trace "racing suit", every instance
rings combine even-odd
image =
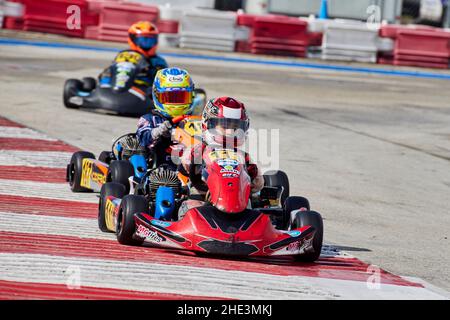
[[[119,69],[130,63],[135,66],[138,70],[133,84],[147,95],[151,95],[151,90],[155,76],[158,70],[163,69],[168,67],[168,65],[164,58],[158,55],[147,57],[136,51],[130,50],[124,50],[118,53],[112,64],[103,71],[99,76],[100,87],[105,88],[110,87],[112,69],[116,68]]]
[[[172,143],[171,138],[171,128],[172,126],[168,118],[165,117],[154,109],[152,112],[144,115],[138,120],[138,126],[136,134],[139,141],[140,145],[149,148],[155,153],[156,161],[156,167],[162,164],[166,164],[175,171],[177,166],[172,162],[170,154],[167,150]]]

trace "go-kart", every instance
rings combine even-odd
[[[119,64],[113,64],[110,68],[110,72],[111,76],[109,78],[103,77],[98,82],[95,78],[89,77],[85,77],[80,80],[76,79],[69,79],[65,81],[63,92],[63,100],[65,107],[73,109],[81,108],[102,111],[106,113],[128,116],[139,117],[147,113],[153,106],[152,96],[148,89],[142,86],[135,86],[135,77],[144,69],[149,67],[149,63],[138,54],[131,54],[128,52],[124,52],[115,60],[123,62]],[[202,89],[194,89],[194,108],[195,112],[200,112],[206,101],[206,92]]]
[[[73,154],[66,170],[66,180],[70,185],[73,192],[100,192],[103,185],[107,182],[115,182],[124,185],[127,194],[132,186],[142,180],[148,168],[154,168],[159,166],[153,153],[147,148],[141,147],[135,133],[128,133],[116,139],[113,144],[111,151],[103,151],[96,160],[95,155],[90,152],[84,151],[78,151]],[[168,151],[175,157],[181,154],[185,148],[201,142],[201,135],[200,116],[195,116],[186,115],[172,119],[172,125],[176,126],[172,131],[172,138],[173,144]]]
[[[105,198],[105,204],[108,208],[108,230],[116,232],[119,243],[127,245],[142,245],[144,242],[158,247],[190,250],[202,254],[207,254],[254,257],[263,256],[291,256],[300,261],[315,261],[320,255],[323,236],[323,222],[320,213],[310,210],[308,199],[301,197],[289,197],[287,176],[279,170],[275,175],[265,177],[265,186],[256,200],[250,200],[250,179],[245,169],[244,157],[240,151],[228,149],[215,149],[208,147],[203,154],[203,164],[202,176],[208,187],[204,205],[191,208],[178,220],[176,214],[166,215],[157,214],[155,204],[150,203],[145,195],[133,194],[125,195],[122,199],[111,196]],[[160,206],[173,208],[173,201],[165,199],[160,202]],[[282,198],[285,202],[280,205]]]
[[[128,133],[116,139],[113,143],[111,151],[102,151],[97,161],[93,153],[85,151],[78,151],[73,154],[66,170],[66,180],[69,184],[73,192],[99,192],[103,184],[109,181],[113,181],[124,186],[126,190],[129,190],[129,177],[133,177],[137,180],[141,179],[147,170],[149,157],[148,150],[140,145],[135,133]]]
[[[145,198],[155,217],[167,220],[174,219],[180,204],[186,195],[185,187],[187,181],[172,167],[161,165],[152,165],[140,179],[128,179],[129,185],[125,188],[123,184],[117,181],[110,180],[101,187],[99,201],[99,211],[98,218],[99,228],[105,232],[115,232],[116,227],[114,216],[122,198],[127,194],[141,195]],[[177,125],[171,132],[172,140],[172,144],[166,151],[171,155],[174,165],[187,147],[192,147],[201,142],[201,116],[194,116],[186,115],[177,117],[171,120],[173,125]],[[151,155],[157,142],[149,148]]]

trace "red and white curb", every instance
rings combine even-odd
[[[370,266],[354,257],[336,251],[333,247],[325,246],[319,261],[312,264],[300,264],[287,259],[275,259],[237,260],[199,257],[189,252],[140,247],[121,246],[116,240],[114,234],[101,232],[97,225],[97,195],[92,193],[72,193],[65,179],[65,167],[76,148],[46,135],[0,117],[0,299],[445,299],[449,297],[445,292],[433,289],[425,283],[404,278]]]

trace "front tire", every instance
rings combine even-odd
[[[321,216],[318,212],[312,211],[298,211],[292,224],[291,229],[299,228],[305,226],[310,225],[315,228],[315,233],[314,237],[312,241],[312,245],[313,251],[309,251],[299,255],[295,255],[295,260],[305,262],[313,262],[317,260],[320,256],[322,247],[323,239],[323,220]]]
[[[80,80],[76,79],[67,79],[64,85],[63,94],[63,102],[66,108],[73,109],[77,109],[80,107],[79,106],[70,102],[69,99],[77,94],[77,92],[82,90],[83,88],[83,84]]]
[[[283,205],[283,219],[282,226],[283,224],[283,229],[287,229],[291,222],[291,212],[305,207],[309,212],[310,208],[309,200],[303,197],[296,196],[292,196],[287,198]]]
[[[134,218],[134,214],[142,212],[149,213],[149,208],[147,200],[143,196],[131,195],[126,195],[122,200],[120,205],[116,228],[117,239],[119,243],[126,245],[130,245],[134,246],[141,245],[144,240],[137,240],[133,238],[136,228]]]
[[[80,185],[81,181],[83,166],[83,159],[87,158],[91,159],[95,159],[94,154],[84,151],[78,151],[73,154],[67,169],[68,170],[67,174],[70,187],[73,192],[91,192],[92,190],[85,188]]]
[[[82,79],[82,85],[83,91],[91,92],[92,91],[96,88],[97,84],[96,80],[94,78],[90,77],[85,77],[83,78]]]
[[[108,182],[102,186],[100,193],[99,205],[98,214],[98,225],[100,230],[104,232],[115,232],[107,228],[105,212],[107,199],[108,196],[113,196],[116,198],[122,198],[126,195],[126,191],[125,187],[121,184],[113,182]]]
[[[130,187],[129,178],[130,176],[134,176],[134,168],[132,164],[128,161],[124,160],[117,160],[111,162],[109,169],[110,181],[120,183],[124,185],[126,189],[126,192],[129,193]]]

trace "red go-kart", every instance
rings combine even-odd
[[[259,203],[250,200],[250,178],[246,171],[243,154],[237,150],[207,147],[203,154],[203,167],[202,178],[208,186],[205,205],[190,208],[179,221],[164,221],[155,219],[149,211],[148,201],[141,195],[125,195],[116,211],[116,231],[118,242],[128,245],[140,245],[145,242],[159,247],[183,249],[206,254],[255,257],[268,256],[294,256],[296,260],[311,262],[316,260],[320,256],[323,236],[323,222],[320,213],[310,210],[308,200],[302,197],[287,197],[281,207],[272,205],[283,191],[276,187],[265,187],[261,190]]]

